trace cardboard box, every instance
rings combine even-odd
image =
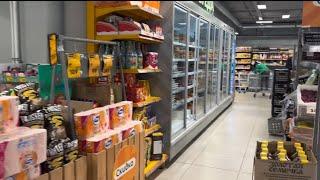
[[[310,163],[303,165],[298,162],[294,162],[290,161],[282,163],[276,160],[263,160],[259,159],[255,155],[254,162],[254,167],[253,171],[255,180],[316,180],[317,174],[317,161],[312,151],[306,151],[308,158],[309,162]],[[288,153],[294,151],[294,146],[292,142],[284,142],[284,146]],[[271,152],[276,149],[277,145],[276,141],[268,143],[268,148]],[[259,141],[257,144],[257,151],[260,146]]]
[[[105,83],[103,84],[91,84],[87,82],[81,81],[83,82],[78,82],[73,85],[74,89],[72,96],[72,99],[75,100],[85,100],[83,101],[92,100],[97,102],[102,106],[109,105],[111,101],[111,99],[110,84]]]

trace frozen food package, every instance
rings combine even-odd
[[[18,109],[19,101],[17,96],[1,96],[0,99],[0,133],[8,132],[9,131],[17,127],[19,118],[19,113]]]
[[[45,110],[44,114],[45,116],[45,126],[48,131],[48,140],[50,141],[64,139],[66,138],[65,121],[62,114],[62,106],[60,105],[51,105],[53,106],[48,106]]]
[[[32,129],[25,127],[18,127],[18,128],[8,133],[1,135],[0,140],[0,178],[7,177],[17,174],[20,172],[30,168],[43,162],[46,160],[47,140],[47,136],[46,138],[47,133],[45,129]]]
[[[109,112],[110,124],[110,128],[113,129],[122,125],[129,121],[132,121],[132,113],[133,105],[131,101],[123,101],[118,103],[106,106],[106,107]]]
[[[108,122],[109,116],[108,111],[105,110],[107,109],[103,107],[101,108],[97,108],[90,110],[81,112],[74,115],[76,132],[79,139],[84,140],[88,138],[92,137],[96,134],[101,133],[106,131],[106,130],[109,126],[109,120]]]

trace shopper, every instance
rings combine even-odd
[[[261,85],[261,90],[266,90],[268,89],[269,75],[270,70],[267,65],[258,61],[257,60],[254,66],[254,73],[255,73],[260,75]]]

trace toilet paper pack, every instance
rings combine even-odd
[[[0,135],[0,178],[7,177],[14,175],[19,173],[43,162],[46,160],[47,142],[47,133],[45,129],[32,129],[25,127],[19,127],[14,130],[8,133]]]
[[[19,116],[19,109],[18,111],[19,100],[17,96],[1,96],[0,99],[0,133],[3,133],[8,132],[16,128],[18,124]]]

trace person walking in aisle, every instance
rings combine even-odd
[[[254,67],[254,73],[259,74],[260,78],[261,91],[266,90],[268,90],[269,76],[270,70],[266,64],[264,63],[262,63],[258,61],[256,61]],[[264,97],[264,92],[263,95]]]

